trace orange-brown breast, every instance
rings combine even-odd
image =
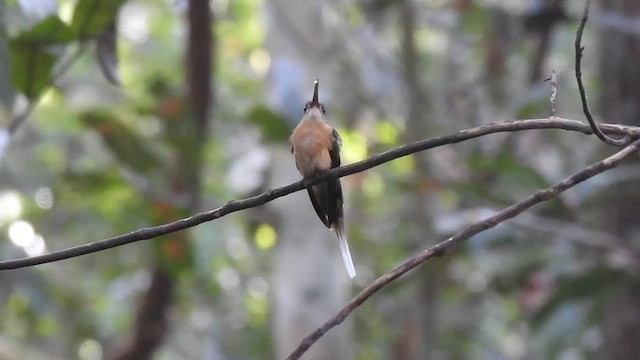
[[[296,166],[301,174],[305,177],[314,175],[317,170],[327,170],[331,168],[331,160],[329,150],[331,148],[332,128],[323,121],[304,119],[297,126],[290,137],[290,141],[293,147]]]

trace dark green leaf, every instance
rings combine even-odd
[[[24,94],[27,98],[32,99],[36,98],[50,83],[51,72],[56,59],[55,56],[45,51],[39,46],[13,42],[10,46],[11,68],[11,77],[14,89]]]
[[[105,30],[114,19],[120,7],[127,0],[80,0],[76,6],[74,12],[71,27],[80,38],[91,38],[97,36],[105,31]]]
[[[0,33],[0,119],[4,119],[3,115],[13,106],[14,95],[14,90],[11,77],[10,59],[9,42],[4,33]]]
[[[31,28],[21,33],[13,39],[13,42],[20,43],[26,43],[36,45],[44,45],[62,43],[67,43],[75,40],[74,34],[70,27],[57,16],[49,16],[36,24]]]

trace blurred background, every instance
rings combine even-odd
[[[161,224],[299,180],[287,140],[312,94],[313,79],[320,78],[320,100],[326,104],[328,120],[343,137],[343,164],[352,163],[402,144],[496,121],[547,117],[551,114],[549,78],[553,69],[558,77],[557,115],[583,120],[574,77],[573,41],[584,1],[542,0],[334,0],[330,1],[198,0],[0,0],[0,260],[33,256],[122,234],[147,226]],[[358,276],[350,282],[342,265],[336,240],[317,218],[304,191],[174,234],[52,264],[0,272],[0,359],[281,359],[371,281],[420,250],[613,152],[593,137],[556,130],[541,130],[488,136],[406,157],[343,179],[348,233]],[[640,265],[638,163],[629,162],[467,242],[442,258],[431,260],[377,293],[311,348],[305,359],[636,359],[640,349]],[[597,121],[640,125],[640,1],[596,0],[585,34],[584,78]]]

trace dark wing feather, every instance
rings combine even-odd
[[[340,181],[337,177],[336,179],[330,179],[307,189],[310,198],[315,211],[320,219],[327,228],[335,227],[340,223],[343,216],[343,196]],[[341,138],[334,128],[332,135],[331,147],[329,150],[331,161],[331,168],[340,167],[340,154]]]
[[[336,226],[342,221],[343,213],[343,197],[340,180],[339,178],[327,180],[327,209],[328,227]],[[337,131],[333,128],[332,146],[329,151],[331,159],[331,168],[339,167],[341,163],[340,156],[341,138]]]
[[[328,214],[328,200],[327,202],[328,197],[327,184],[325,183],[321,183],[307,189],[311,201],[315,211],[320,219],[327,228],[330,228],[331,225],[329,221]]]
[[[331,168],[339,167],[341,165],[340,154],[340,148],[342,144],[342,140],[338,132],[334,129],[332,129],[332,140],[331,144],[332,146],[329,151],[331,159]]]

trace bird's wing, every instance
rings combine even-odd
[[[331,168],[339,167],[341,163],[340,156],[340,149],[342,144],[342,140],[338,132],[334,129],[332,129],[331,149],[330,147],[329,152],[331,159]]]
[[[342,225],[343,211],[343,197],[340,180],[339,178],[335,178],[327,180],[327,210],[326,214],[328,219],[329,227],[338,227]],[[331,148],[328,150],[331,158],[331,168],[339,167],[341,163],[340,156],[340,149],[342,141],[340,136],[334,128],[332,134]]]
[[[327,228],[336,228],[342,223],[343,211],[343,198],[340,180],[336,179],[330,179],[307,189],[311,201],[315,211],[320,219]],[[337,131],[333,128],[331,138],[331,145],[329,149],[329,153],[331,161],[331,169],[340,166],[340,154],[341,138]]]
[[[346,233],[344,226],[343,197],[340,180],[339,178],[327,180],[327,193],[329,204],[327,216],[329,225],[336,233],[338,238],[342,257],[347,271],[350,278],[353,278],[357,275],[349,249]],[[333,128],[332,135],[332,145],[330,150],[331,164],[331,168],[339,167],[341,163],[340,156],[340,148],[342,143],[342,139],[337,131]]]
[[[308,193],[314,209],[320,219],[327,228],[331,228],[331,223],[329,222],[328,211],[328,199],[327,184],[328,183],[324,182],[307,188]]]

